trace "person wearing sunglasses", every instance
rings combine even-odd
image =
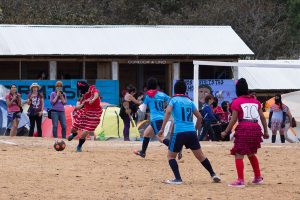
[[[66,138],[66,120],[64,104],[65,106],[67,102],[67,99],[66,94],[62,91],[63,87],[63,83],[61,81],[57,81],[55,85],[55,89],[57,89],[51,93],[50,98],[50,102],[52,106],[51,112],[51,116],[53,127],[52,133],[54,138],[57,138],[57,132],[58,122],[60,122],[62,129],[62,138]]]

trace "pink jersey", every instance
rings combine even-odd
[[[11,105],[7,107],[8,112],[19,112],[20,110],[20,108],[18,104],[17,105],[17,100],[15,100]],[[12,94],[8,94],[7,96],[6,94],[6,100],[7,100],[11,101],[13,98]],[[20,96],[20,94],[16,94],[19,96]]]
[[[238,112],[238,120],[240,121],[245,120],[259,120],[260,117],[258,112],[261,108],[261,103],[256,99],[251,96],[241,96],[235,99],[234,99],[230,107],[231,107],[232,112],[234,110]]]

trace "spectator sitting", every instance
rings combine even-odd
[[[215,98],[211,95],[207,95],[205,98],[205,103],[202,109],[202,113],[201,113],[203,117],[204,122],[203,123],[203,127],[199,137],[200,142],[201,141],[203,141],[204,137],[208,134],[210,139],[213,141],[215,141],[215,135],[214,131],[211,126],[212,123],[216,123],[217,121],[217,120],[212,110],[211,105],[213,103],[214,99]]]
[[[222,107],[218,105],[218,98],[214,97],[214,102],[212,104],[213,113],[214,113],[216,118],[217,118],[218,121],[220,121],[221,117],[222,116],[224,112],[222,108],[220,108]]]
[[[229,111],[229,102],[227,101],[223,101],[221,104],[221,105],[223,112],[220,119],[221,123],[220,128],[221,126],[221,132],[225,131],[228,125],[231,118],[231,113]],[[230,133],[222,140],[227,141],[231,140],[230,139]]]

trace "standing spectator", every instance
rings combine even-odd
[[[12,85],[11,85],[9,94],[7,95],[6,96],[6,102],[8,110],[8,122],[12,124],[11,125],[10,136],[16,136],[17,132],[17,130],[20,118],[21,118],[21,97],[19,93],[17,93],[17,88],[15,84],[14,84]]]
[[[65,93],[62,92],[63,85],[61,81],[57,81],[55,85],[56,91],[53,91],[50,96],[50,102],[52,105],[51,117],[53,126],[53,137],[56,138],[57,138],[57,133],[58,121],[60,122],[62,129],[62,138],[66,138],[66,121],[64,105],[66,105],[67,99]]]
[[[212,110],[211,105],[213,103],[214,99],[215,98],[211,95],[207,95],[205,98],[205,103],[202,110],[202,114],[204,122],[203,123],[203,128],[201,133],[199,137],[199,141],[203,141],[204,137],[208,134],[211,140],[215,141],[215,134],[213,129],[212,128],[211,124],[217,122],[217,120]]]
[[[42,137],[42,130],[41,128],[42,118],[44,107],[44,99],[43,95],[38,91],[42,88],[36,83],[32,83],[32,84],[30,87],[30,93],[28,96],[27,102],[29,106],[28,113],[28,114],[30,121],[30,125],[29,136],[32,138],[35,127],[35,122],[37,126],[38,137]]]
[[[275,103],[271,106],[270,110],[268,127],[271,128],[272,132],[272,143],[275,143],[276,141],[276,137],[277,131],[279,131],[281,140],[281,143],[285,143],[285,139],[284,132],[286,118],[287,108],[288,110],[287,106],[282,103],[281,96],[280,94],[276,94],[275,97]]]
[[[136,89],[134,86],[130,85],[127,87],[127,91],[122,102],[121,108],[120,111],[120,116],[122,119],[124,123],[124,127],[123,131],[124,137],[124,141],[130,141],[129,133],[130,129],[131,117],[132,116],[137,112],[137,105],[140,105],[140,103],[134,96],[136,93]]]

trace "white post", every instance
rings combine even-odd
[[[118,75],[119,70],[118,69],[119,67],[118,62],[114,61],[112,63],[112,80],[118,80],[119,76]]]
[[[199,109],[198,106],[199,105],[198,100],[198,95],[199,79],[199,66],[198,64],[194,64],[194,68],[193,83],[193,93],[194,103],[197,110]],[[196,123],[196,117],[193,118],[194,123]]]
[[[49,61],[49,79],[52,80],[56,80],[57,74],[57,62],[55,61]]]
[[[173,63],[173,80],[179,80],[180,78],[180,63]]]
[[[233,77],[234,80],[237,80],[239,78],[238,75],[238,70],[239,70],[237,66],[233,66],[235,67],[232,67]]]
[[[198,95],[199,79],[199,66],[198,64],[194,64],[194,70],[193,85],[194,86],[193,89],[193,93],[194,103],[197,109],[198,109]]]

